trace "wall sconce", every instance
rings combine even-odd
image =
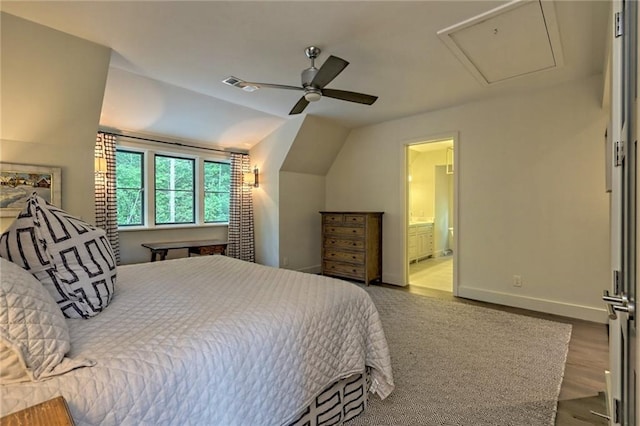
[[[94,168],[97,175],[101,174],[105,174],[107,171],[107,163],[106,158],[102,157],[95,157]]]
[[[255,188],[259,187],[259,170],[257,166],[255,166],[253,170],[254,171],[248,172],[243,174],[243,180],[244,184],[250,187],[255,187]]]

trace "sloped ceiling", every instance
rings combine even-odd
[[[285,171],[312,174],[323,176],[327,173],[335,158],[345,142],[349,132],[347,128],[334,123],[330,120],[325,119],[318,117],[307,115],[281,167],[281,171]]]
[[[606,25],[609,8],[608,1],[554,1],[565,64],[560,68],[506,80],[487,88],[477,81],[437,36],[438,31],[505,4],[501,1],[256,1],[1,1],[0,6],[3,11],[112,48],[111,68],[101,122],[125,130],[181,136],[220,145],[247,148],[258,142],[289,118],[288,113],[300,96],[297,91],[265,89],[250,93],[220,83],[229,74],[250,81],[300,85],[300,71],[310,65],[303,49],[314,44],[322,49],[318,65],[331,54],[345,59],[351,63],[328,87],[378,95],[379,99],[372,107],[325,98],[309,105],[305,113],[326,119],[348,129],[443,108],[479,99],[555,85],[562,82],[602,73]],[[513,62],[527,56],[526,48],[511,54]]]

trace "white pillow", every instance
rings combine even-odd
[[[116,278],[116,266],[115,257],[106,236],[105,231],[87,223],[48,203],[34,193],[27,201],[26,206],[9,228],[0,237],[0,255],[32,273],[47,289],[57,302],[64,315],[70,318],[88,318],[96,315],[108,306],[113,296]]]
[[[35,277],[20,267],[0,257],[0,352],[2,356],[0,375],[0,385],[31,380],[39,380],[53,375],[61,374],[74,368],[93,364],[86,360],[72,360],[64,358],[70,347],[70,337],[67,323],[58,306],[48,292]]]

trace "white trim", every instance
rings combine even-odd
[[[404,141],[402,148],[403,152],[401,156],[402,162],[400,184],[403,198],[403,211],[402,260],[404,263],[402,277],[392,277],[386,276],[383,281],[393,284],[397,283],[403,287],[409,284],[408,229],[409,231],[409,199],[408,195],[409,189],[407,176],[409,168],[408,157],[409,147],[412,145],[453,140],[455,172],[454,173],[454,205],[453,220],[454,236],[452,294],[459,297],[458,289],[459,273],[459,238],[460,234],[459,223],[459,212],[460,208],[459,204],[460,176],[461,172],[460,161],[460,136],[459,131],[449,131],[419,138],[414,138]]]
[[[491,303],[526,309],[539,312],[543,312],[556,315],[573,318],[605,324],[607,323],[607,311],[603,308],[597,308],[549,300],[511,294],[475,288],[463,287],[458,287],[458,296],[466,298]]]

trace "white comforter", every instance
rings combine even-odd
[[[384,398],[393,390],[393,381],[387,344],[377,311],[367,293],[356,285],[325,277],[256,265],[221,256],[198,257],[119,267],[115,299],[104,312],[89,320],[69,320],[72,346],[70,357],[84,357],[97,361],[95,367],[81,368],[43,382],[1,386],[0,411],[3,415],[59,395],[66,398],[76,424],[105,425],[280,425],[289,423],[326,385],[372,366],[372,391]]]

